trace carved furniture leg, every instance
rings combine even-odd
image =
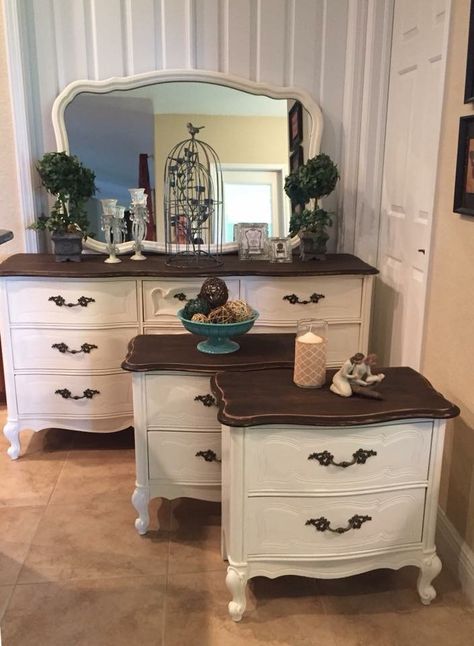
[[[149,492],[149,488],[141,485],[136,485],[131,500],[139,516],[135,521],[135,528],[140,535],[144,535],[148,529],[150,521],[148,505],[150,497]]]
[[[232,595],[232,600],[228,605],[228,610],[231,617],[235,622],[240,621],[245,610],[246,606],[246,595],[245,593],[247,581],[246,575],[244,571],[230,565],[227,570],[226,580],[225,580],[227,588]]]
[[[423,564],[420,568],[420,571],[417,582],[417,588],[421,601],[425,605],[429,605],[436,597],[436,590],[431,584],[431,583],[441,571],[442,567],[442,563],[438,556],[435,554],[428,557],[423,560]]]
[[[4,434],[10,443],[10,447],[7,449],[7,453],[12,460],[19,458],[21,448],[20,445],[19,436],[20,426],[18,422],[10,421],[5,424],[3,430]]]

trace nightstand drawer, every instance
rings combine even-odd
[[[176,317],[177,311],[185,306],[187,300],[196,298],[205,279],[205,278],[166,279],[143,281],[143,293],[144,323],[150,323],[168,325],[172,324],[178,326],[184,330],[181,323]],[[229,299],[239,299],[239,288],[240,280],[233,278],[224,278],[229,291]]]
[[[291,560],[292,556],[307,556],[313,558],[335,554],[339,556],[374,550],[381,550],[397,546],[417,544],[421,542],[425,496],[425,487],[362,495],[321,497],[252,497],[246,500],[246,549],[249,559],[254,555],[285,555],[286,560]],[[359,529],[349,529],[343,533],[317,530],[309,521],[324,527],[325,521],[329,521],[332,529],[345,528],[350,525],[349,520],[356,516],[371,518],[362,521]]]
[[[275,490],[279,491],[346,490],[394,485],[412,482],[422,482],[427,481],[432,433],[432,421],[389,424],[375,427],[354,427],[346,429],[318,429],[317,433],[308,429],[254,429],[246,434],[246,450],[247,480],[249,491]]]
[[[189,429],[220,429],[220,424],[217,419],[217,408],[214,403],[214,398],[211,394],[210,383],[210,377],[176,373],[170,374],[150,374],[146,376],[146,388],[147,426],[164,429]]]
[[[246,278],[241,285],[241,298],[249,303],[259,311],[260,315],[259,323],[273,322],[277,323],[294,322],[303,318],[317,318],[343,320],[358,319],[361,315],[362,293],[362,277],[354,276],[316,276],[312,277],[288,277],[275,279],[263,278]],[[310,301],[312,296],[317,302]]]
[[[15,376],[16,387],[19,413],[25,417],[35,417],[39,418],[54,417],[66,418],[71,417],[102,418],[118,416],[132,412],[132,384],[131,375],[125,374],[95,375],[37,374],[23,374]]]
[[[138,332],[137,328],[86,329],[64,328],[59,329],[43,328],[13,328],[11,332],[14,351],[14,365],[16,370],[34,370],[39,366],[46,370],[119,370],[129,342]]]
[[[161,431],[149,431],[147,435],[148,447],[149,476],[151,480],[162,480],[176,484],[220,484],[221,478],[221,434],[217,433]]]
[[[13,324],[30,323],[65,325],[101,325],[113,323],[136,323],[138,314],[137,307],[136,281],[116,281],[59,279],[54,280],[45,279],[29,280],[11,279],[7,284],[10,319]]]

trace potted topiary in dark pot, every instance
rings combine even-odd
[[[286,177],[285,184],[285,192],[295,206],[290,219],[289,232],[292,236],[296,235],[300,236],[300,258],[304,261],[312,259],[325,259],[326,245],[329,236],[326,228],[332,226],[331,214],[319,207],[318,200],[322,197],[329,195],[334,189],[339,178],[339,173],[337,167],[328,155],[321,153],[300,166],[297,170]],[[305,207],[309,203],[309,208]]]
[[[39,230],[47,230],[51,231],[55,249],[56,260],[60,262],[69,260],[74,261],[81,261],[82,241],[87,236],[89,224],[85,206],[86,201],[95,194],[95,173],[84,166],[76,156],[61,152],[45,153],[36,166],[43,186],[56,199],[48,217],[43,215],[30,227]]]

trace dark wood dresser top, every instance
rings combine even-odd
[[[267,261],[241,261],[236,254],[222,255],[223,265],[201,269],[190,268],[182,269],[167,266],[165,255],[149,254],[146,261],[138,262],[130,260],[130,256],[121,256],[122,263],[112,265],[103,263],[106,256],[98,254],[83,254],[81,262],[56,262],[53,254],[17,254],[9,257],[0,265],[0,276],[68,277],[74,278],[137,277],[202,277],[210,275],[225,276],[274,276],[339,275],[349,274],[364,275],[377,274],[378,270],[355,256],[348,254],[328,254],[326,261],[316,261],[302,262],[295,256],[293,263],[271,263]]]
[[[364,398],[357,396],[346,398],[333,394],[329,388],[335,370],[328,370],[326,384],[322,389],[305,389],[297,387],[293,382],[293,371],[288,368],[243,372],[221,372],[211,378],[211,385],[219,407],[218,419],[225,425],[247,427],[268,424],[283,424],[325,426],[352,426],[415,418],[450,418],[459,415],[459,408],[440,395],[423,376],[409,367],[384,368],[385,378],[375,389],[383,396],[382,400]]]
[[[293,366],[295,334],[247,334],[236,339],[241,347],[237,352],[226,354],[218,354],[214,355],[201,352],[196,348],[198,342],[205,338],[186,333],[173,335],[140,335],[133,338],[130,342],[127,355],[122,365],[123,369],[135,372],[145,372],[157,370],[182,371],[189,371],[213,374],[222,370],[255,370],[268,368],[289,367]]]

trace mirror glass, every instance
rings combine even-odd
[[[224,186],[224,243],[233,243],[234,224],[241,222],[267,222],[271,236],[286,236],[291,206],[283,190],[284,180],[290,169],[288,114],[295,101],[289,98],[272,98],[213,83],[185,81],[155,83],[131,89],[107,91],[82,91],[73,98],[64,109],[64,126],[70,153],[77,155],[82,162],[96,172],[97,197],[89,202],[89,217],[96,240],[104,241],[100,226],[100,199],[113,198],[128,209],[130,201],[129,188],[139,186],[147,169],[152,193],[156,241],[164,243],[163,191],[165,162],[170,151],[178,143],[189,138],[188,123],[201,128],[197,137],[214,148],[222,166]],[[303,131],[309,132],[308,114],[303,109]],[[300,159],[305,153],[301,146]]]

